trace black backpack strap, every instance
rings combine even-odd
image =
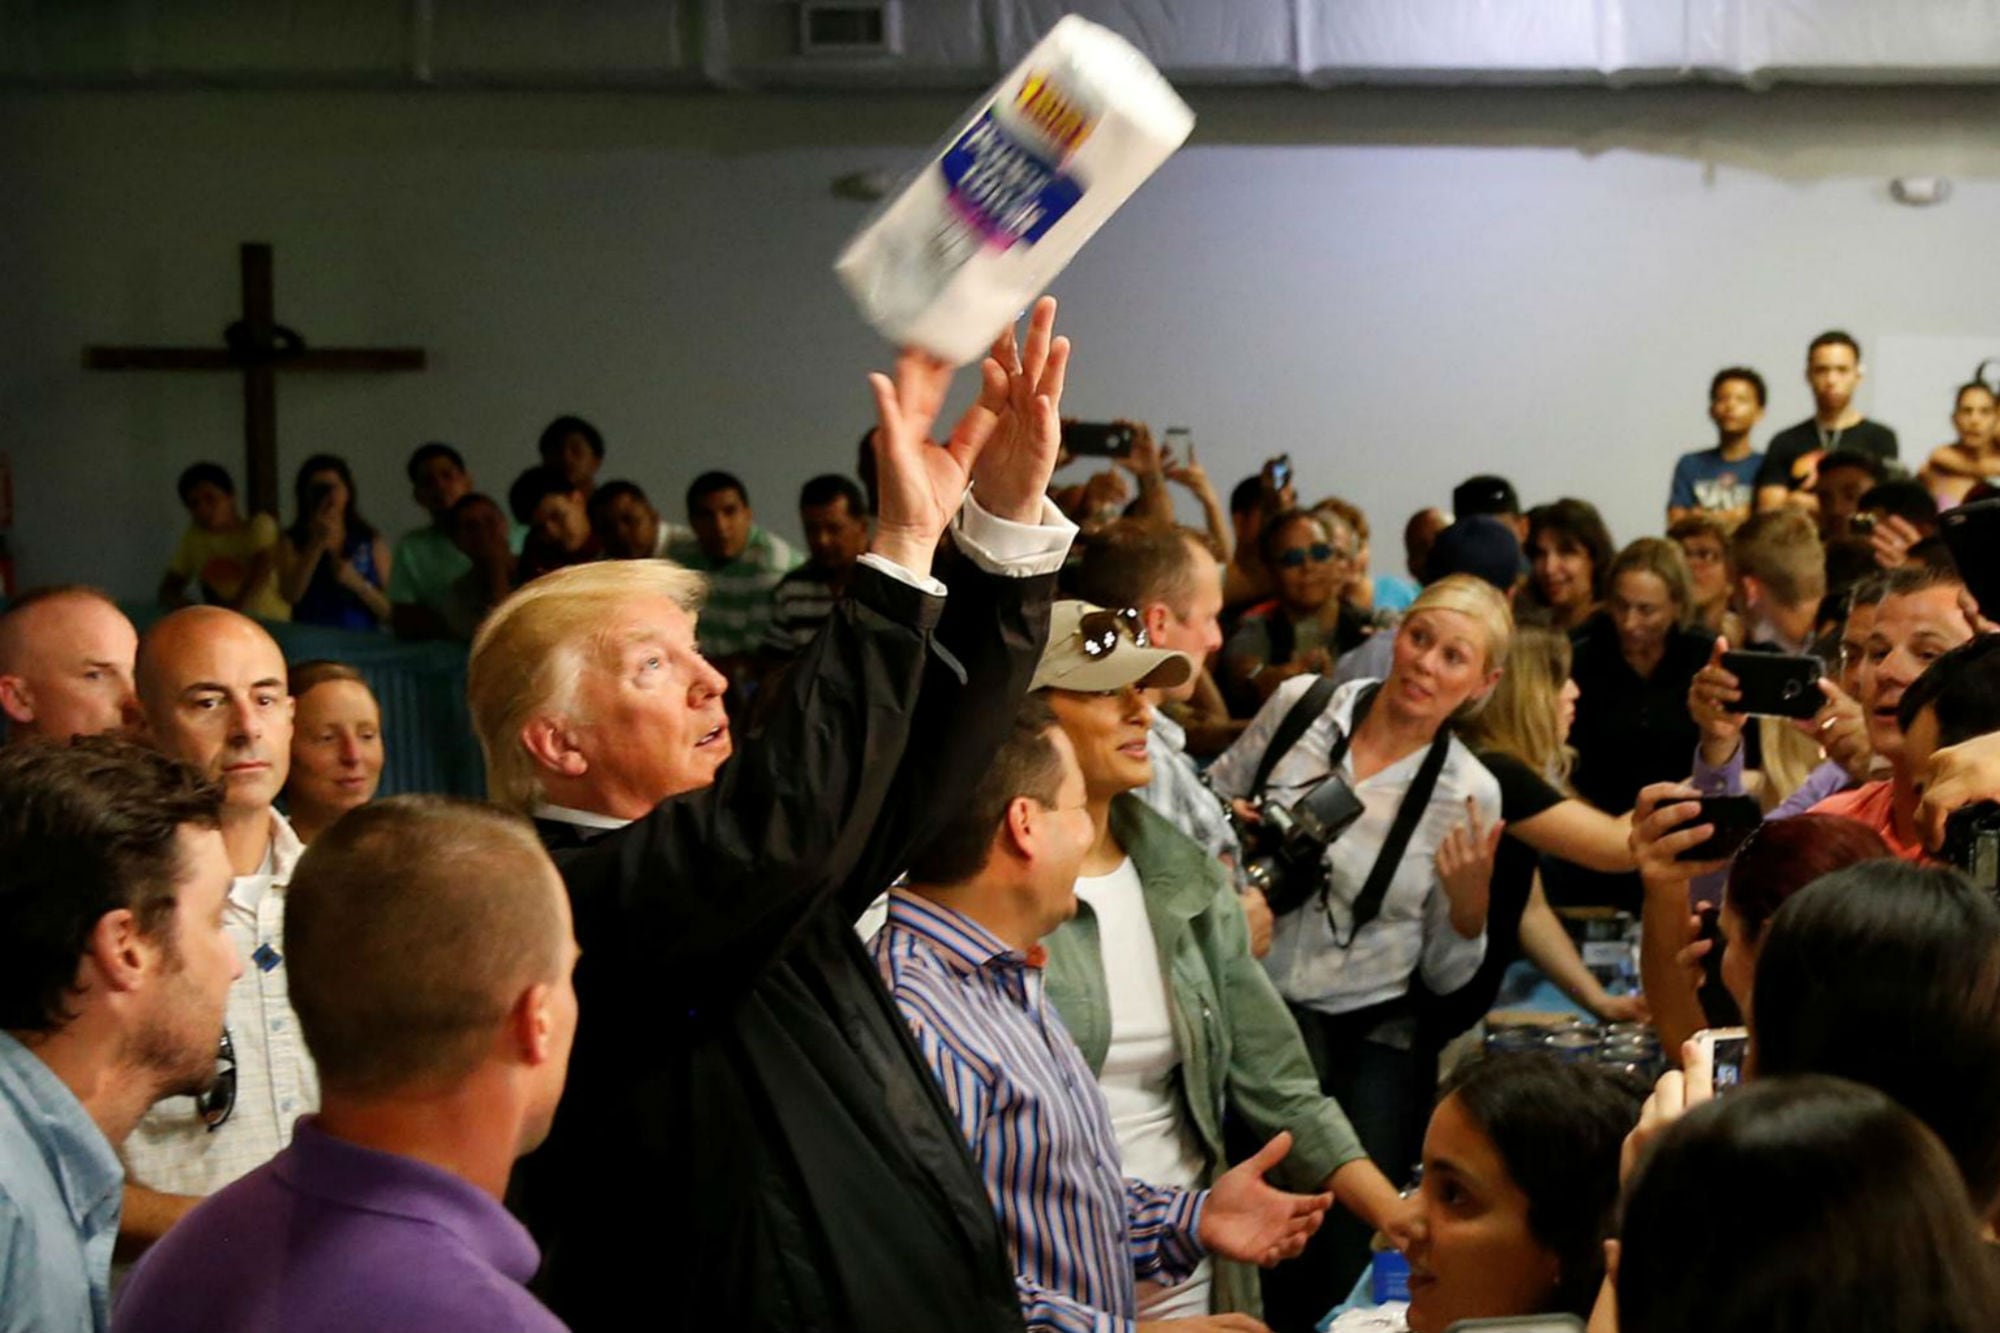
[[[1341,942],[1337,928],[1333,932],[1339,948],[1350,948],[1360,930],[1377,916],[1412,836],[1430,801],[1448,754],[1452,734],[1447,726],[1440,728],[1419,770],[1400,803],[1392,825],[1352,909],[1353,921],[1346,940]]]
[[[1331,679],[1321,675],[1301,696],[1285,714],[1258,764],[1249,793],[1254,798],[1262,793],[1274,768],[1296,744],[1310,726],[1324,711],[1337,687]],[[1330,764],[1336,769],[1346,749],[1346,737],[1343,732],[1336,742],[1336,750]]]

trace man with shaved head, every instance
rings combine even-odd
[[[130,621],[102,592],[79,585],[30,590],[14,600],[0,620],[0,709],[7,716],[9,740],[42,739],[65,743],[74,735],[91,735],[123,729],[136,721],[132,666],[138,637]]]
[[[128,1247],[150,1244],[200,1199],[270,1160],[290,1142],[294,1118],[318,1108],[319,1084],[289,999],[283,925],[285,890],[303,847],[285,818],[272,807],[288,775],[293,709],[283,651],[261,626],[239,612],[199,605],[171,613],[151,628],[138,646],[137,693],[148,735],[157,748],[197,769],[224,789],[220,827],[233,874],[224,920],[246,967],[230,990],[224,1044],[224,1098],[171,1098],[154,1106],[124,1145],[129,1177],[121,1236]]]

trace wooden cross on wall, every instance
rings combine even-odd
[[[244,391],[245,477],[250,511],[278,515],[276,436],[276,373],[281,371],[350,372],[418,371],[426,367],[426,353],[422,348],[307,348],[297,334],[275,322],[272,246],[262,243],[244,243],[240,249],[243,311],[241,319],[225,330],[223,347],[85,347],[83,367],[94,370],[241,371]]]

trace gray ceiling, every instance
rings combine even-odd
[[[1783,81],[1830,83],[1941,82],[2000,83],[2000,0],[1201,0],[888,0],[900,50],[891,54],[802,53],[800,2],[781,0],[0,0],[0,82],[16,87],[145,87],[149,86],[764,89],[976,88],[1010,67],[1062,13],[1076,12],[1122,32],[1182,85],[1494,84],[1727,82],[1759,87]]]

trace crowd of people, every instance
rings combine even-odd
[[[996,340],[964,416],[941,423],[951,368],[915,350],[878,376],[856,476],[814,476],[798,496],[807,558],[756,523],[742,482],[710,471],[690,485],[683,529],[628,481],[598,481],[605,444],[588,421],[558,418],[501,506],[443,443],[418,448],[407,473],[432,523],[391,543],[361,516],[348,465],[324,454],[299,469],[292,525],[241,513],[226,471],[199,463],[180,482],[191,520],[143,636],[103,593],[73,584],[16,597],[0,628],[0,1328],[63,1330],[594,1330],[645,1318],[672,1328],[1093,1330],[1446,1329],[1465,1319],[1571,1315],[1601,1333],[1851,1327],[1882,1333],[1985,1333],[2000,1319],[2000,902],[1987,881],[2000,829],[2000,635],[1938,535],[1940,509],[1987,497],[2000,470],[1989,387],[1959,391],[1953,440],[1905,480],[1894,433],[1853,409],[1860,348],[1835,332],[1807,348],[1816,415],[1754,449],[1766,382],[1732,366],[1709,385],[1717,445],[1680,460],[1658,533],[1618,543],[1585,499],[1525,506],[1503,476],[1471,476],[1403,525],[1407,578],[1375,568],[1368,515],[1337,496],[1304,508],[1289,455],[1219,496],[1193,454],[1119,422],[1129,448],[1089,478],[1063,482],[1070,347],[1048,298]],[[363,672],[336,660],[288,661],[263,622],[284,620],[468,641],[467,705],[486,760],[488,801],[378,792],[383,714]],[[1524,960],[1596,1023],[1652,1027],[1672,1067],[1651,1088],[1613,1065],[1472,1041]],[[1573,923],[1620,910],[1640,921],[1639,992],[1586,965]],[[1808,663],[1794,717],[1747,709],[1757,662]],[[1407,1261],[1407,1294],[1374,1291],[1383,1251]],[[1198,501],[1202,526],[1176,524],[1174,487]],[[1717,843],[1726,809],[1750,812],[1735,844]]]

